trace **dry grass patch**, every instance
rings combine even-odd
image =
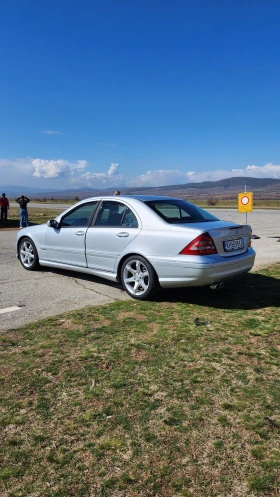
[[[131,319],[135,320],[135,319],[139,321],[146,321],[146,316],[142,314],[140,314],[136,312],[120,312],[117,318],[118,320],[122,320]]]

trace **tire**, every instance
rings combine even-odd
[[[24,237],[20,242],[18,251],[19,259],[22,265],[26,270],[33,271],[39,268],[39,260],[37,251],[36,247],[34,243],[30,238],[26,237]]]
[[[148,300],[153,296],[158,286],[158,281],[156,273],[153,267],[146,259],[138,255],[127,257],[121,268],[121,279],[122,285],[126,292],[133,298],[139,300]]]

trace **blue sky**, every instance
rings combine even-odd
[[[1,75],[0,80],[0,161],[1,183],[44,188],[140,186],[152,186],[221,179],[232,176],[280,177],[280,93],[279,89],[280,3],[276,0],[239,0],[227,2],[223,0],[140,0],[98,1],[54,0],[11,0],[0,4]]]

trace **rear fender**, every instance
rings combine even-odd
[[[121,269],[124,261],[128,258],[132,256],[139,256],[143,257],[150,263],[154,270],[156,274],[156,275],[158,279],[158,275],[153,265],[149,260],[148,258],[138,253],[134,253],[128,253],[123,256],[118,263],[116,274],[117,276],[117,282],[120,283],[121,281]]]

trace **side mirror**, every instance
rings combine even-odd
[[[48,226],[53,228],[55,229],[59,229],[59,223],[55,220],[49,220],[47,223]]]

